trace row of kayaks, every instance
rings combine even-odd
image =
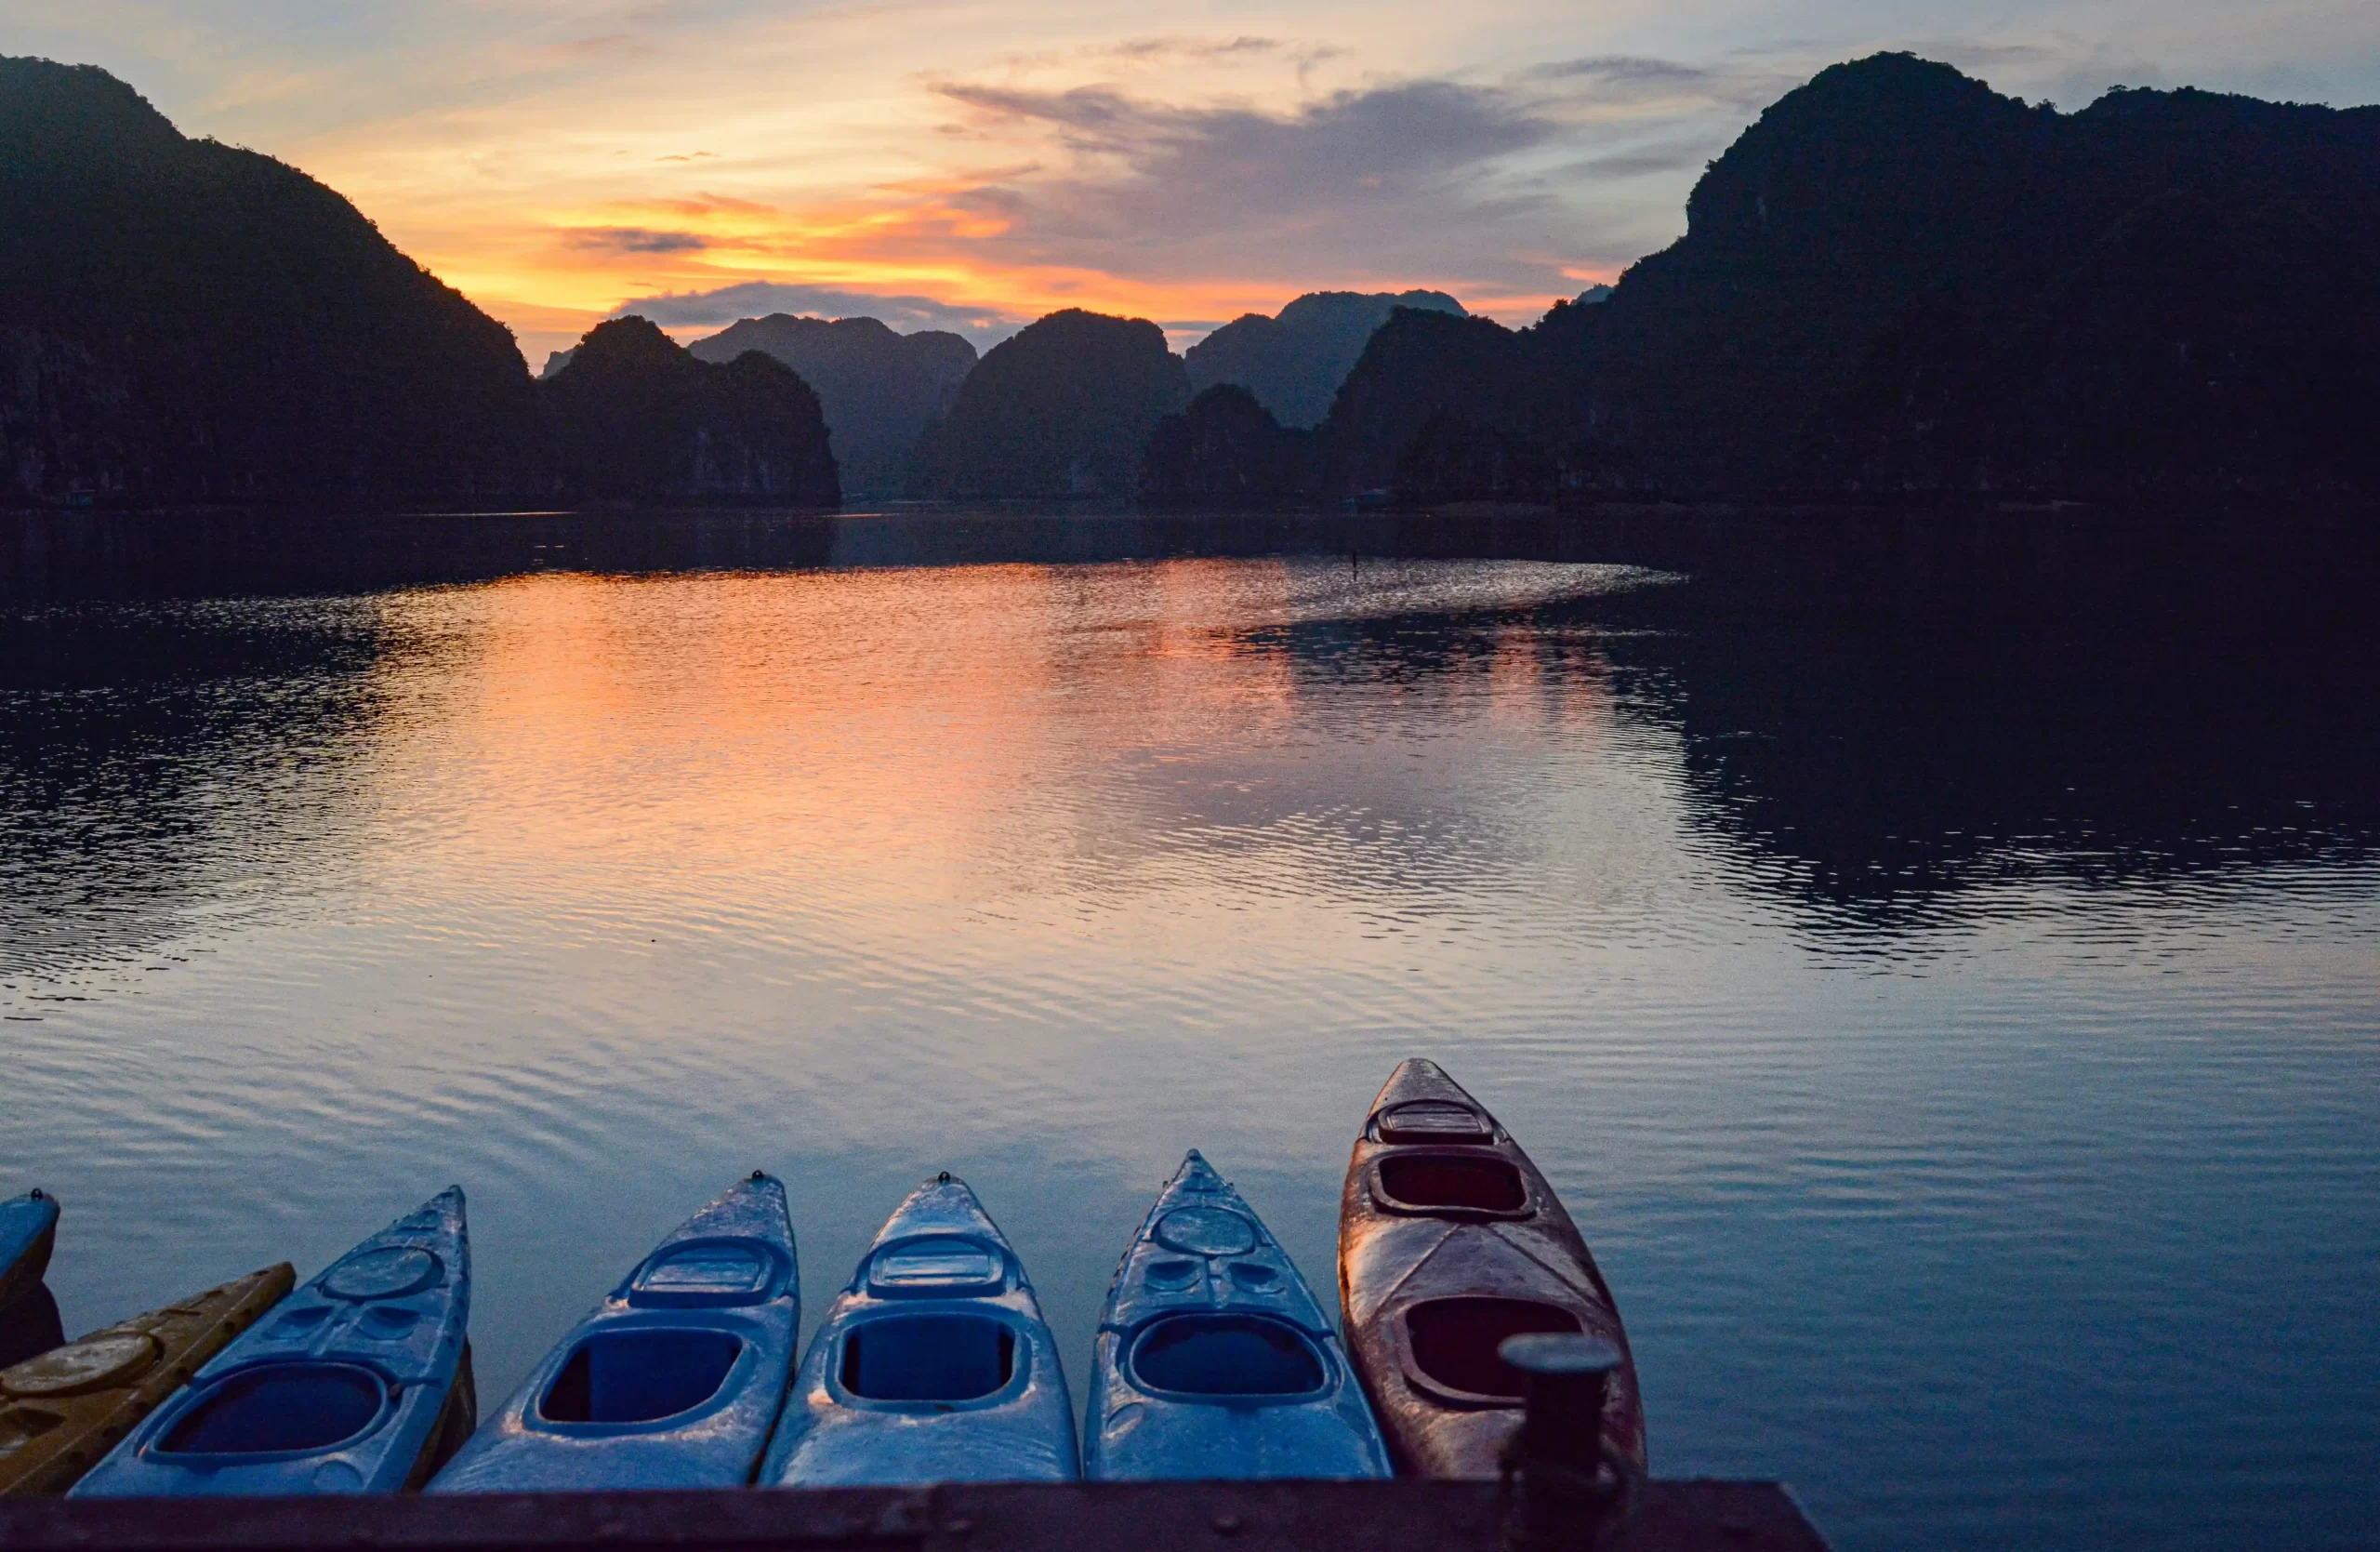
[[[470,1281],[463,1193],[451,1188],[360,1244],[301,1288],[282,1264],[0,1370],[0,1492],[191,1495],[893,1484],[965,1480],[1491,1476],[1521,1413],[1523,1379],[1497,1355],[1509,1335],[1579,1331],[1627,1346],[1615,1305],[1580,1235],[1535,1167],[1493,1117],[1431,1062],[1401,1064],[1366,1118],[1342,1198],[1340,1282],[1345,1337],[1249,1203],[1194,1150],[1158,1196],[1120,1263],[1101,1320],[1080,1439],[1057,1349],[1018,1254],[965,1184],[945,1174],[926,1182],[895,1210],[802,1350],[797,1256],[782,1185],[756,1171],[671,1233],[553,1348],[494,1415],[479,1419],[467,1335]],[[0,1292],[41,1278],[59,1213],[39,1192],[0,1204]],[[1609,1389],[1603,1439],[1623,1468],[1643,1470],[1645,1439],[1633,1367],[1624,1364]]]

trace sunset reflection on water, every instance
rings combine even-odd
[[[2202,1451],[2295,1462],[2334,1513],[2380,1457],[2324,1377],[2375,1353],[2361,1270],[2380,1249],[2375,1039],[2380,903],[2361,722],[2303,744],[2242,736],[2254,701],[2166,671],[2199,638],[2131,642],[2135,678],[2053,683],[2072,634],[1881,635],[1735,621],[1678,577],[1620,565],[1339,554],[604,575],[570,569],[370,592],[50,604],[9,615],[0,759],[0,1006],[11,1068],[5,1166],[66,1201],[53,1285],[78,1330],[284,1255],[309,1269],[451,1179],[470,1192],[483,1392],[495,1398],[664,1230],[754,1166],[787,1179],[813,1319],[902,1192],[944,1167],[968,1177],[1025,1254],[1079,1387],[1106,1279],[1155,1187],[1194,1145],[1236,1182],[1329,1298],[1340,1174],[1365,1105],[1396,1058],[1433,1054],[1501,1114],[1560,1188],[1600,1254],[1639,1348],[1657,1470],[1788,1478],[1839,1544],[2181,1545],[2220,1524]],[[2329,640],[2279,668],[2233,646],[2220,672],[2301,695]],[[2081,1464],[2139,1495],[2080,1515],[2055,1495]],[[2217,1328],[2228,1356],[2178,1359]]]

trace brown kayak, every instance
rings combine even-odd
[[[1348,1349],[1401,1474],[1430,1477],[1496,1477],[1501,1449],[1520,1422],[1524,1378],[1496,1355],[1503,1338],[1529,1332],[1582,1332],[1629,1348],[1620,1315],[1583,1239],[1537,1168],[1489,1113],[1432,1062],[1413,1058],[1399,1065],[1376,1100],[1353,1153],[1342,1198],[1340,1242],[1340,1282]],[[1635,1373],[1630,1359],[1612,1378],[1603,1436],[1622,1461],[1642,1474],[1646,1462],[1645,1431]]]
[[[152,1312],[128,1320],[0,1372],[0,1493],[58,1493],[69,1488],[139,1422],[191,1378],[203,1365],[291,1291],[295,1270],[285,1262]]]

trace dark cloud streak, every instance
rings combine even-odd
[[[709,244],[699,234],[683,232],[619,227],[571,229],[566,235],[572,247],[620,253],[664,254],[704,250]]]

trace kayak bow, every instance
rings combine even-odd
[[[51,1256],[60,1213],[59,1202],[46,1192],[37,1188],[0,1201],[0,1306],[4,1306],[43,1278]]]
[[[1521,1419],[1526,1381],[1496,1351],[1506,1337],[1530,1333],[1580,1332],[1615,1343],[1624,1359],[1608,1388],[1603,1437],[1625,1468],[1645,1471],[1645,1435],[1636,1379],[1620,1315],[1585,1241],[1535,1165],[1492,1116],[1432,1062],[1416,1059],[1401,1063],[1378,1096],[1353,1153],[1341,1206],[1340,1282],[1351,1356],[1401,1472],[1432,1477],[1496,1477],[1500,1452]]]
[[[798,1265],[783,1186],[756,1171],[678,1227],[560,1343],[430,1485],[432,1492],[734,1487],[748,1483],[785,1399],[800,1321]]]
[[[1194,1149],[1157,1198],[1120,1263],[1102,1318],[1083,1444],[1086,1479],[1378,1478],[1390,1475],[1385,1446],[1364,1397],[1350,1373],[1329,1319],[1290,1260],[1239,1194]]]
[[[71,1491],[75,1496],[176,1496],[388,1492],[420,1484],[469,1430],[476,1415],[467,1343],[469,1276],[463,1193],[454,1187],[350,1251],[207,1364],[184,1391],[155,1412]]]
[[[847,1288],[831,1307],[806,1354],[760,1476],[768,1485],[891,1485],[955,1480],[1073,1479],[1079,1475],[1073,1414],[1054,1343],[1016,1254],[964,1184],[945,1174],[911,1193],[884,1227]]]

